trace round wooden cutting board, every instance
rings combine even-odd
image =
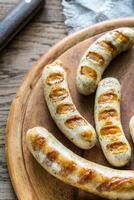
[[[127,19],[108,21],[110,22],[104,22],[83,30],[68,37],[55,46],[36,63],[34,64],[26,75],[21,86],[18,91],[13,101],[8,118],[6,133],[6,150],[8,167],[13,186],[19,200],[72,200],[101,199],[101,198],[79,190],[60,181],[49,174],[40,166],[28,151],[25,140],[25,134],[28,129],[37,126],[43,126],[53,133],[63,144],[76,153],[88,159],[106,166],[110,166],[105,159],[98,143],[92,150],[83,151],[79,149],[66,139],[64,135],[59,131],[52,119],[47,108],[43,95],[43,88],[40,76],[44,66],[58,58],[60,58],[63,62],[68,75],[68,81],[72,96],[77,108],[84,117],[94,125],[93,113],[94,101],[94,94],[87,97],[78,94],[75,85],[76,70],[80,59],[86,49],[98,36],[98,34],[102,34],[105,32],[121,26],[129,26],[134,27],[134,18],[127,18]],[[121,112],[123,127],[132,148],[132,157],[130,163],[124,168],[129,169],[134,169],[134,151],[133,146],[129,132],[128,125],[130,118],[134,113],[134,46],[132,49],[118,56],[110,65],[104,73],[104,77],[111,76],[118,78],[122,86]]]

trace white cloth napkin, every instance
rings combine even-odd
[[[65,16],[65,24],[66,24],[68,28],[68,32],[71,33],[81,29],[82,28],[92,25],[101,21],[122,17],[125,17],[134,16],[134,0],[62,0],[63,9],[63,13]]]

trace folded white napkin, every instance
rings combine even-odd
[[[134,16],[134,0],[62,0],[63,10],[63,12],[65,16],[65,24],[67,25],[69,33],[75,32],[76,31],[84,27],[89,26],[98,22],[106,20],[111,19],[122,17]]]

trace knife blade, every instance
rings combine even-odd
[[[45,0],[21,0],[16,6],[0,23],[0,52],[8,43],[28,22],[39,10],[39,9],[43,7],[44,1]]]

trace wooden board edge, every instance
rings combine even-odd
[[[91,27],[85,29],[69,36],[64,39],[48,51],[48,53],[44,55],[31,67],[29,71],[25,76],[21,85],[12,103],[8,117],[7,121],[6,134],[6,155],[9,174],[15,191],[19,200],[25,200],[23,199],[32,200],[32,199],[34,192],[32,187],[27,176],[25,167],[23,161],[23,159],[21,141],[16,139],[16,141],[15,146],[12,146],[12,140],[13,136],[17,136],[17,134],[21,135],[21,123],[23,120],[25,112],[24,111],[23,116],[19,115],[19,111],[20,112],[25,109],[25,107],[32,89],[34,88],[34,85],[39,78],[42,70],[45,65],[53,61],[54,60],[67,50],[76,44],[82,41],[100,33],[119,27],[126,26],[130,26],[128,27],[134,26],[134,19],[133,17],[131,18],[120,19],[102,22]],[[25,176],[24,180],[20,175],[20,177],[14,177],[16,176],[20,166],[23,171],[25,175]],[[16,163],[20,162],[18,166],[14,164],[14,159],[13,150],[17,150],[18,154],[17,158]],[[21,182],[22,185],[23,180],[24,181],[23,188],[19,183]],[[27,194],[32,190],[31,194]]]

